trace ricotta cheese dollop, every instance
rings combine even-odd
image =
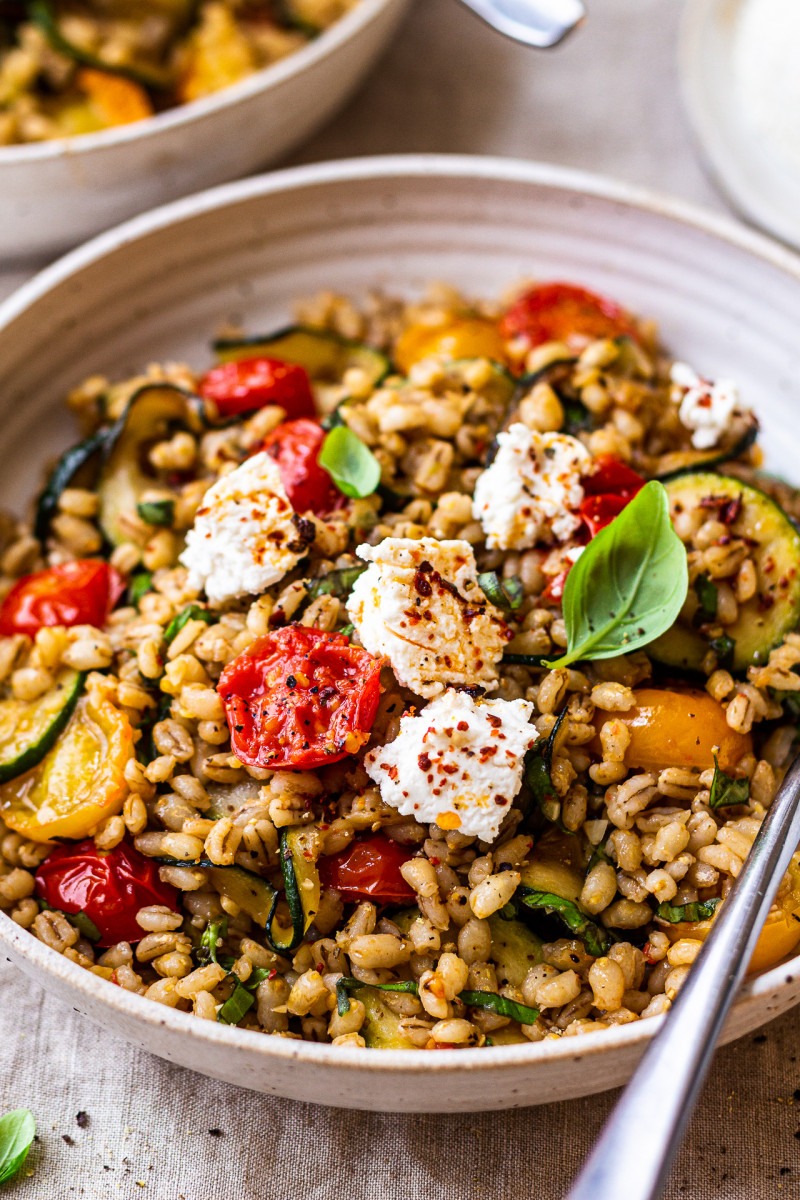
[[[734,381],[725,379],[712,382],[699,376],[693,368],[686,363],[676,362],[671,366],[670,377],[673,384],[673,399],[680,404],[679,419],[686,428],[692,430],[692,445],[698,449],[710,449],[717,445],[734,413],[740,410],[737,386]]]
[[[592,461],[590,454],[578,439],[566,434],[537,432],[520,423],[515,423],[498,435],[498,451],[492,464],[478,477],[474,491],[473,514],[483,527],[488,549],[515,550],[528,549],[540,542],[564,541],[578,529],[580,520],[575,511],[585,497],[580,478],[587,473]]]
[[[498,609],[488,603],[478,583],[475,558],[469,542],[459,540],[385,538],[376,548],[366,544],[359,546],[356,553],[371,565],[355,582],[346,609],[365,649],[374,654],[387,657],[399,682],[421,696],[431,698],[452,684],[479,685],[490,691],[498,685],[497,665],[511,634]]]
[[[379,787],[382,800],[407,816],[489,842],[496,838],[502,822],[521,785],[525,755],[537,739],[537,729],[529,723],[534,704],[524,700],[475,700],[467,693],[448,689],[419,712],[401,717],[399,735],[389,744],[370,751],[363,762],[367,771]]]
[[[309,540],[286,495],[277,464],[269,454],[261,452],[252,456],[230,473],[219,478],[207,491],[186,539],[186,547],[178,560],[189,570],[189,587],[205,590],[210,603],[218,603],[244,595],[261,593],[294,567],[305,552]]]

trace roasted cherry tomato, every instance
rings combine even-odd
[[[199,391],[204,398],[214,402],[221,417],[237,416],[271,404],[282,407],[289,418],[316,416],[314,400],[307,372],[301,366],[265,357],[257,357],[222,364],[208,371],[200,380]]]
[[[46,626],[89,624],[98,627],[103,627],[110,612],[125,589],[125,581],[118,571],[103,561],[89,559],[72,561],[22,577],[11,589],[0,606],[0,635],[7,636],[19,633],[35,636],[39,629]]]
[[[585,496],[578,512],[588,528],[590,537],[594,537],[616,517],[644,485],[645,480],[624,463],[610,456],[601,456],[596,461],[596,469],[581,481]]]
[[[217,690],[224,703],[234,755],[244,764],[264,768],[312,768],[327,765],[357,752],[368,739],[379,702],[381,661],[349,642],[347,636],[293,624],[257,639],[223,671]]]
[[[371,900],[383,903],[405,903],[414,899],[415,894],[400,874],[400,867],[413,856],[409,851],[383,834],[358,838],[340,853],[317,860],[321,881],[328,886],[336,889],[348,900]]]
[[[157,865],[134,848],[126,839],[109,852],[98,851],[92,839],[56,847],[36,871],[36,892],[49,906],[66,914],[84,913],[100,931],[99,946],[109,946],[121,941],[136,942],[146,935],[135,919],[137,910],[148,905],[161,905],[178,912],[178,894],[175,888],[160,881]]]
[[[318,422],[303,418],[282,423],[266,437],[261,447],[275,459],[279,467],[282,481],[292,507],[299,513],[310,511],[321,516],[342,505],[344,499],[327,472],[318,464],[318,456],[326,435]]]
[[[554,282],[534,286],[519,296],[502,318],[500,328],[505,339],[523,338],[532,347],[551,341],[560,341],[579,348],[591,340],[625,335],[638,340],[638,334],[632,319],[616,302],[571,284]]]
[[[38,765],[0,786],[0,818],[7,826],[28,839],[40,843],[59,837],[84,838],[104,819],[119,812],[129,791],[125,778],[125,769],[134,752],[134,731],[128,719],[116,706],[111,696],[114,687],[103,677],[95,677],[78,703],[64,731]]]
[[[433,326],[422,323],[409,325],[399,337],[394,349],[394,359],[400,369],[407,373],[415,363],[430,356],[440,356],[449,360],[485,357],[501,362],[505,360],[505,346],[496,322],[487,318],[476,316],[453,317],[446,322]]]

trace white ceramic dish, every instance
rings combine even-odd
[[[0,261],[4,266],[16,260],[48,258],[129,217],[194,191],[240,177],[275,161],[312,134],[346,101],[391,39],[410,0],[360,0],[356,7],[311,43],[285,59],[213,95],[129,125],[67,139],[0,148]]]
[[[45,271],[0,307],[0,359],[3,469],[0,504],[18,506],[35,489],[40,464],[72,436],[59,405],[65,389],[95,370],[120,376],[152,360],[185,356],[199,366],[208,361],[208,342],[220,323],[233,318],[253,331],[283,323],[293,297],[324,287],[358,294],[375,285],[413,295],[431,279],[445,278],[479,295],[492,294],[525,273],[572,279],[608,292],[633,309],[659,318],[667,344],[706,372],[734,375],[763,419],[769,467],[800,478],[800,434],[793,419],[800,399],[800,353],[795,331],[800,299],[800,259],[735,224],[629,188],[556,168],[495,159],[414,157],[358,160],[297,169],[220,188],[142,217],[95,240]],[[649,1021],[574,1039],[468,1052],[360,1051],[268,1037],[197,1020],[113,987],[65,960],[0,914],[2,949],[34,980],[113,1032],[177,1063],[255,1090],[334,1105],[383,1110],[464,1111],[555,1101],[619,1085],[629,1076],[656,1024]],[[725,1029],[726,1040],[750,1031],[800,1000],[800,957],[747,983]]]
[[[785,166],[779,156],[751,129],[747,113],[743,111],[735,86],[732,62],[735,27],[745,0],[688,0],[684,7],[679,45],[679,67],[685,107],[703,151],[718,182],[736,208],[747,218],[795,247],[800,248],[800,175]]]

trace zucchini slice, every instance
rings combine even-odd
[[[281,831],[280,844],[280,856],[286,892],[286,898],[290,910],[295,939],[292,948],[306,935],[319,909],[321,890],[321,885],[316,863],[318,840],[317,830],[312,826],[292,826]]]
[[[374,988],[365,987],[359,991],[358,997],[365,1007],[365,1019],[360,1032],[368,1048],[389,1049],[415,1049],[414,1045],[400,1030],[401,1016],[393,1011],[382,999],[380,991]]]
[[[672,516],[695,509],[700,503],[713,516],[713,501],[731,505],[736,514],[729,524],[732,536],[749,539],[749,553],[755,563],[758,583],[755,597],[739,606],[737,622],[724,628],[725,635],[733,642],[729,655],[732,670],[742,673],[748,666],[763,664],[771,651],[798,623],[800,616],[800,535],[777,503],[761,491],[735,478],[703,472],[682,474],[665,483]],[[650,657],[667,666],[689,671],[699,671],[713,640],[682,615],[673,627],[648,647]]]
[[[93,486],[99,473],[102,450],[108,435],[108,429],[103,429],[63,452],[53,469],[44,488],[37,499],[35,509],[34,535],[44,546],[50,533],[51,522],[56,514],[61,494],[69,486]]]
[[[136,515],[143,493],[154,486],[158,476],[147,466],[147,452],[152,444],[166,437],[173,427],[187,427],[197,430],[203,427],[203,404],[200,398],[171,384],[147,384],[139,388],[130,399],[123,415],[106,433],[105,448],[98,487],[99,497],[99,523],[106,537],[115,546],[129,540],[120,524],[120,517],[123,513]]]
[[[517,988],[521,986],[530,968],[542,962],[542,940],[520,921],[513,919],[507,919],[496,913],[489,917],[489,924],[492,937],[492,957],[497,967],[498,982],[501,986],[510,985]]]
[[[340,383],[348,369],[358,367],[366,372],[373,386],[377,386],[392,370],[392,363],[383,352],[363,342],[345,338],[336,333],[299,325],[287,327],[271,334],[232,339],[218,339],[212,346],[222,362],[262,356],[272,358],[303,367],[312,380]]]
[[[26,702],[10,699],[0,701],[0,783],[6,783],[38,765],[54,745],[57,739],[68,723],[84,685],[85,673],[65,668],[57,677],[52,688],[34,701]]]
[[[654,477],[664,483],[687,473],[695,473],[701,470],[706,471],[743,456],[755,442],[759,431],[759,423],[753,414],[742,414],[732,419],[731,426],[725,435],[726,447],[708,451],[688,450],[672,452],[660,457],[658,473]]]

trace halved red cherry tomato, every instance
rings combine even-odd
[[[400,873],[400,867],[413,856],[409,851],[383,834],[358,838],[340,853],[317,860],[322,883],[341,892],[347,900],[375,900],[385,903],[403,903],[413,900],[415,894]]]
[[[157,864],[136,850],[126,839],[109,852],[98,851],[93,839],[76,843],[60,845],[49,854],[36,872],[36,893],[53,908],[68,914],[85,913],[100,932],[99,946],[110,946],[120,941],[137,942],[145,936],[145,931],[136,923],[135,916],[140,908],[154,904],[178,911],[178,894],[175,888],[160,881]]]
[[[284,422],[271,432],[261,445],[261,449],[266,451],[277,461],[283,484],[292,507],[299,513],[310,510],[319,516],[329,512],[342,505],[344,499],[327,472],[318,464],[318,457],[326,435],[319,423],[305,418]]]
[[[44,626],[91,624],[99,628],[104,625],[110,612],[125,589],[125,580],[116,569],[99,560],[73,560],[23,577],[11,588],[0,606],[0,635],[7,636],[18,633],[34,636]]]
[[[302,366],[264,357],[257,357],[222,364],[210,370],[200,379],[199,392],[205,398],[214,402],[221,417],[236,416],[272,404],[282,406],[289,418],[315,416],[314,399],[307,372]]]
[[[257,639],[223,671],[217,690],[224,703],[233,752],[242,763],[263,768],[321,767],[356,753],[367,740],[378,709],[381,661],[350,643],[345,635],[293,624]]]
[[[501,332],[506,339],[523,338],[532,348],[548,341],[563,341],[580,349],[589,339],[612,338],[625,335],[638,341],[638,333],[632,320],[622,307],[612,300],[571,284],[553,282],[534,286],[526,291],[512,304],[501,320]]]

